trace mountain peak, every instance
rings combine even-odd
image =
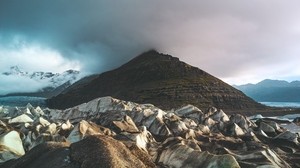
[[[144,65],[149,65],[160,62],[160,63],[164,62],[164,63],[173,61],[178,62],[179,62],[179,58],[173,57],[173,56],[161,53],[153,49],[152,49],[137,56],[131,60],[127,63],[122,66],[123,67],[129,66],[130,67],[139,65],[146,66]]]
[[[139,55],[120,67],[114,70],[102,73],[90,82],[80,86],[74,87],[66,92],[48,100],[48,106],[56,108],[66,108],[83,103],[98,97],[111,96],[120,99],[142,103],[150,103],[162,108],[167,109],[180,107],[184,105],[191,104],[204,108],[215,106],[219,108],[228,109],[257,108],[263,107],[246,96],[242,93],[229,85],[196,67],[189,65],[170,55],[160,53],[154,50],[151,50]]]
[[[10,75],[19,75],[23,76],[27,74],[28,74],[28,72],[24,72],[20,70],[20,69],[16,64],[15,66],[11,66],[8,72],[4,72],[1,74],[9,76]]]
[[[270,86],[274,87],[276,86],[281,87],[288,86],[289,84],[289,82],[282,80],[278,80],[266,79],[262,81],[256,84],[261,86],[272,87]]]

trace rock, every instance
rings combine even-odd
[[[235,123],[231,124],[227,127],[227,134],[231,135],[232,136],[240,136],[245,135],[244,131]]]
[[[269,133],[275,133],[275,129],[271,126],[267,124],[264,122],[260,122],[259,129],[263,131],[268,134]]]
[[[148,153],[147,147],[149,144],[150,143],[156,142],[156,141],[153,137],[151,133],[149,132],[145,126],[142,126],[140,132],[131,133],[127,132],[122,132],[118,135],[117,135],[113,138],[123,141],[123,144],[124,142],[126,146],[130,147],[133,145],[137,146],[140,149]],[[124,140],[124,135],[127,138],[125,139]],[[130,140],[132,141],[128,141],[128,139]]]
[[[275,131],[280,131],[281,129],[279,125],[274,121],[268,121],[270,122],[266,123],[275,129]]]
[[[125,115],[124,119],[121,121],[113,121],[113,123],[121,130],[119,131],[133,132],[137,132],[139,131],[135,124],[129,116]]]
[[[299,126],[300,126],[300,117],[295,117],[297,118],[294,118],[293,122]]]
[[[9,126],[7,124],[0,120],[0,135],[8,131],[9,130]]]
[[[43,126],[44,127],[51,125],[49,124],[51,123],[42,117],[39,117],[37,120],[37,122]]]
[[[192,105],[187,105],[179,109],[175,110],[175,114],[177,114],[179,116],[183,116],[196,112],[201,113],[203,114],[201,110],[198,108]]]
[[[167,137],[171,136],[172,134],[168,127],[167,126],[164,122],[162,118],[158,114],[155,119],[154,119],[152,123],[149,127],[150,128],[148,128],[150,132],[160,140],[164,140]]]
[[[25,152],[22,144],[22,140],[21,140],[18,132],[14,131],[11,131],[0,135],[0,153],[1,159],[0,157],[0,162],[4,162],[11,159],[15,159],[20,157],[25,154]]]
[[[33,122],[33,118],[32,120],[27,114],[23,114],[21,115],[16,117],[9,120],[8,122],[9,124],[16,123],[32,123]]]
[[[215,121],[209,117],[204,120],[204,125],[208,126],[209,128],[213,127],[216,123],[216,121]]]
[[[240,114],[235,114],[230,116],[230,121],[231,123],[235,123],[241,128],[244,130],[248,130],[250,126],[254,126],[253,123],[244,116]]]
[[[55,123],[51,123],[51,124],[45,127],[45,129],[41,130],[41,132],[50,134],[51,135],[55,135],[57,131],[57,125]]]
[[[142,122],[142,126],[143,125],[145,126],[149,129],[151,125],[152,125],[155,120],[158,120],[163,122],[163,118],[166,113],[163,111],[160,110],[156,112],[149,116],[144,118]]]
[[[275,137],[273,138],[276,139],[281,139],[286,140],[297,143],[298,144],[299,144],[298,139],[298,138],[297,134],[293,133],[289,131],[286,131],[282,133]]]
[[[122,162],[123,165],[156,167],[220,167],[225,166],[240,167],[297,167],[300,160],[298,156],[300,151],[299,144],[299,136],[291,132],[282,133],[284,129],[279,127],[278,121],[265,118],[257,121],[257,125],[241,114],[232,114],[229,119],[224,111],[211,107],[205,113],[191,104],[180,109],[166,112],[148,104],[140,104],[116,99],[109,97],[104,97],[64,110],[41,109],[44,113],[35,114],[39,109],[34,107],[1,109],[8,112],[0,121],[0,136],[17,129],[20,133],[18,137],[22,140],[26,154],[17,160],[4,162],[3,167],[45,167],[49,166],[60,167],[102,167],[113,165],[118,168]],[[11,123],[7,122],[23,115],[35,120],[32,122],[21,122]],[[17,158],[16,154],[4,150],[4,158]],[[51,143],[47,141],[68,142],[79,145],[73,149],[69,144]],[[39,152],[42,150],[46,151],[35,156],[37,160],[27,157],[33,157],[31,151]],[[105,164],[97,165],[100,159],[105,160]],[[104,153],[99,156],[99,149]],[[26,112],[28,108],[33,115]],[[54,163],[46,163],[47,159]],[[281,123],[281,127],[288,126]],[[108,152],[108,157],[103,155]],[[30,162],[22,158],[28,158]]]
[[[191,119],[187,118],[184,118],[183,121],[185,125],[189,128],[193,129],[197,127],[197,125],[195,121]]]
[[[211,154],[208,152],[201,152],[200,148],[196,144],[192,145],[187,145],[187,142],[182,140],[181,138],[168,138],[162,145],[162,149],[160,149],[161,153],[157,155],[159,157],[158,161],[162,163],[168,167],[180,168],[181,167],[223,167],[238,168],[240,167],[238,163],[235,158],[230,155],[215,155]]]
[[[199,124],[196,129],[200,130],[203,134],[209,134],[210,133],[210,129],[207,125],[203,125]]]
[[[156,142],[154,138],[153,138],[151,134],[146,128],[147,127],[142,127],[142,130],[140,134],[138,134],[138,136],[136,138],[136,144],[138,148],[139,146],[139,148],[144,150],[147,151],[147,144],[152,142]]]
[[[128,115],[130,116],[137,125],[141,125],[143,119],[155,114],[155,112],[154,111],[150,109],[147,109],[137,106],[135,107],[134,107],[132,111],[128,111],[127,114]]]
[[[229,118],[226,113],[223,112],[223,110],[220,110],[216,112],[211,115],[210,118],[216,121],[220,121],[225,122],[229,121]]]
[[[44,111],[38,106],[34,109],[34,108],[31,109],[31,113],[36,117],[39,117],[45,115]]]
[[[26,110],[23,111],[23,114],[26,114],[30,116],[34,116],[33,115],[28,107],[24,109]],[[32,108],[33,108],[33,107],[32,106]]]
[[[188,118],[193,120],[197,123],[199,123],[203,115],[203,112],[198,108],[192,105],[189,105],[185,106],[181,108],[176,110],[175,113],[177,115],[180,117],[183,117]]]
[[[61,120],[66,120],[68,119],[72,121],[76,121],[84,119],[89,116],[93,116],[99,113],[110,111],[122,111],[131,110],[135,107],[135,103],[124,102],[117,99],[115,99],[109,96],[105,97],[99,98],[97,98],[87,103],[84,103],[68,109],[62,111],[58,113],[56,112],[58,111],[50,111],[50,115],[52,119],[56,120],[60,119]]]
[[[165,122],[167,126],[173,134],[175,136],[182,135],[187,129],[188,131],[188,129],[183,121],[179,120],[181,119],[175,115],[172,115],[172,116],[166,119],[165,118]]]
[[[108,129],[104,127],[96,125],[96,124],[83,120],[77,124],[71,132],[67,139],[69,141],[72,143],[80,141],[80,140],[89,135],[115,135],[115,133]]]
[[[65,131],[68,130],[70,130],[72,127],[73,129],[73,126],[68,119],[66,122],[61,125],[61,129]]]
[[[245,154],[238,154],[233,152],[228,149],[224,148],[224,152],[222,153],[230,154],[230,155],[235,157],[238,162],[244,167],[281,167],[290,168],[290,165],[287,163],[276,154],[273,150],[267,149],[252,151]],[[250,162],[251,160],[255,160],[255,162]]]

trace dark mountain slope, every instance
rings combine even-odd
[[[128,100],[140,103],[150,103],[164,109],[176,108],[188,104],[192,104],[202,108],[206,108],[210,106],[214,106],[225,109],[245,109],[263,108],[265,107],[249,98],[240,91],[207,73],[195,67],[189,65],[172,56],[158,53],[152,50],[144,53],[118,68],[114,70],[103,73],[89,83],[78,87],[73,87],[66,92],[48,100],[48,103],[51,108],[67,108],[90,100],[99,97],[106,96],[110,96],[124,100]]]

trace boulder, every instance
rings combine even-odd
[[[207,127],[212,128],[216,123],[216,121],[215,121],[209,117],[205,119],[203,123],[205,124],[203,125],[209,126]]]
[[[114,135],[116,134],[109,129],[101,126],[99,126],[91,122],[88,122],[84,120],[83,120],[77,124],[71,132],[69,136],[68,135],[67,140],[71,142],[72,143],[80,141],[80,140],[89,135]]]
[[[286,131],[282,133],[275,137],[273,138],[276,139],[281,139],[297,143],[298,144],[299,144],[298,139],[298,137],[296,133],[293,133],[289,131]]]
[[[164,122],[162,118],[163,117],[157,116],[153,121],[151,125],[149,126],[148,130],[155,136],[160,140],[165,139],[167,137],[171,136],[172,134],[168,127],[167,126]]]
[[[250,126],[253,126],[253,123],[244,116],[240,114],[234,114],[230,116],[230,121],[231,123],[235,123],[241,128],[245,130],[248,130]]]
[[[125,115],[122,121],[113,121],[113,124],[117,127],[118,127],[120,131],[133,132],[137,132],[139,131],[135,124],[131,118],[129,116]]]
[[[232,136],[240,136],[245,135],[245,132],[239,127],[240,126],[235,123],[232,124],[228,125],[227,127],[227,131],[226,133]]]
[[[31,111],[31,112],[35,117],[39,117],[45,115],[44,111],[38,106],[36,108],[32,108]]]
[[[196,130],[200,130],[203,134],[209,134],[210,133],[210,129],[207,125],[203,125],[199,124],[196,129]]]
[[[203,115],[203,112],[198,108],[192,105],[188,105],[186,106],[185,106],[181,108],[176,110],[175,113],[177,115],[180,117],[183,117],[188,118],[193,120],[197,123],[199,123],[200,122]]]
[[[22,114],[22,115],[16,117],[9,120],[8,122],[9,124],[16,123],[33,123],[31,122],[35,121],[26,114]]]
[[[67,131],[65,130],[69,130],[74,127],[73,126],[72,124],[71,124],[69,120],[68,120],[64,123],[62,123],[61,128],[62,130]]]
[[[25,154],[25,152],[23,146],[22,141],[18,132],[16,131],[11,131],[0,135],[0,153],[1,159],[0,157],[0,162],[4,162],[11,159],[15,159],[20,157]]]
[[[221,110],[217,111],[210,116],[210,118],[216,121],[227,122],[230,120],[226,113],[224,112],[222,111],[224,110],[219,109]]]
[[[135,145],[140,149],[148,153],[147,147],[149,144],[150,143],[156,142],[156,141],[153,137],[151,133],[149,132],[145,126],[142,126],[140,132],[131,133],[127,132],[122,132],[114,137],[115,139],[122,140],[128,147],[132,147],[130,146]],[[123,138],[126,137],[126,139]],[[129,138],[130,142],[128,140]]]
[[[55,123],[51,123],[51,124],[47,126],[40,130],[40,132],[45,133],[47,133],[51,135],[55,135],[57,132],[57,125]]]
[[[188,129],[183,121],[181,121],[179,117],[174,114],[173,115],[165,119],[165,122],[167,126],[173,134],[175,136],[182,135],[187,129],[188,131]]]
[[[189,144],[186,142],[189,140],[185,140],[185,141],[180,138],[168,138],[162,145],[162,149],[160,149],[161,153],[156,156],[160,157],[156,159],[160,162],[167,167],[179,168],[184,167],[223,167],[238,168],[240,167],[238,163],[234,157],[230,155],[213,155],[206,151],[205,152],[201,152],[200,148],[195,143]]]
[[[290,168],[291,166],[282,159],[280,157],[277,153],[272,150],[268,148],[266,149],[252,151],[246,152],[240,153],[242,152],[235,153],[232,151],[228,149],[224,148],[224,150],[222,153],[226,154],[230,154],[232,156],[236,158],[236,159],[242,167],[281,167]],[[255,160],[255,162],[251,162],[251,160]]]
[[[44,127],[51,125],[49,124],[51,123],[42,117],[38,117],[36,121],[35,122],[40,124]]]
[[[263,131],[268,134],[269,133],[275,133],[275,129],[271,126],[270,125],[265,123],[266,122],[260,122],[259,129]]]

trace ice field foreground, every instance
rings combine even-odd
[[[268,118],[258,115],[249,118],[240,114],[233,114],[229,116],[224,111],[213,107],[201,110],[195,106],[189,105],[173,111],[164,111],[150,104],[141,104],[115,99],[111,97],[103,97],[65,110],[43,109],[28,104],[25,108],[5,107],[0,107],[0,163],[0,167],[16,167],[20,168],[39,167],[79,167],[191,167],[300,167],[300,160],[299,129],[300,119],[295,116],[289,116]]]

